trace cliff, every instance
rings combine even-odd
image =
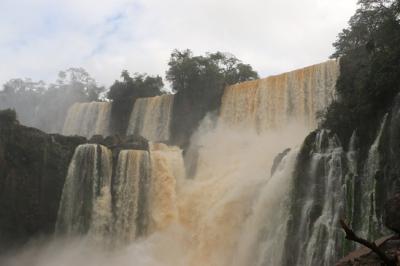
[[[365,248],[359,249],[354,242],[345,239],[345,235],[339,224],[339,219],[344,218],[358,236],[371,241],[377,239],[378,246],[388,254],[393,256],[400,251],[400,243],[398,237],[388,238],[394,233],[400,233],[399,216],[400,211],[399,188],[400,173],[398,162],[400,158],[399,140],[400,116],[400,94],[393,99],[392,104],[386,107],[387,113],[380,116],[374,121],[370,121],[369,131],[360,134],[355,126],[351,136],[339,138],[334,129],[340,130],[340,124],[332,129],[319,129],[311,133],[305,140],[298,156],[294,173],[290,206],[291,218],[288,223],[288,234],[285,244],[284,265],[334,265],[336,261],[340,265],[380,265],[381,261],[376,254]]]
[[[25,242],[31,237],[50,234],[54,229],[61,193],[70,160],[74,152],[76,146],[86,141],[83,137],[66,137],[54,134],[48,134],[36,129],[19,125],[14,112],[10,110],[0,111],[0,247],[4,245],[8,247]]]
[[[56,134],[47,134],[37,129],[20,125],[16,118],[15,112],[11,110],[2,110],[0,114],[0,250],[5,250],[14,246],[18,246],[33,238],[51,235],[54,231],[63,187],[71,159],[77,146],[88,142],[107,146],[113,152],[113,159],[116,160],[120,149],[131,149],[148,150],[147,140],[131,136],[123,137],[112,136],[105,138],[97,135],[88,140],[83,137],[72,136],[68,137]]]

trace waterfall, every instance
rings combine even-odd
[[[301,266],[324,265],[328,266],[333,265],[338,257],[339,245],[341,237],[341,232],[338,226],[338,221],[344,207],[344,168],[346,163],[343,159],[343,150],[337,137],[324,129],[312,135],[313,139],[307,138],[304,144],[297,163],[298,167],[295,173],[293,190],[291,193],[292,200],[291,207],[291,217],[289,221],[285,248],[284,265],[292,266],[295,265]]]
[[[217,266],[246,265],[262,265],[268,259],[261,258],[263,253],[276,255],[269,246],[276,241],[277,245],[275,251],[279,251],[279,241],[284,241],[286,215],[284,206],[289,194],[291,175],[296,156],[296,151],[287,155],[271,178],[270,171],[276,154],[288,147],[292,147],[301,142],[303,131],[298,128],[291,128],[291,130],[265,132],[258,135],[254,130],[248,129],[232,130],[228,127],[220,126],[208,128],[209,122],[204,125],[200,125],[198,133],[192,140],[192,145],[198,146],[197,167],[195,173],[180,187],[178,195],[180,223],[190,235],[187,265],[213,265]],[[279,224],[283,226],[279,232],[275,232],[276,228],[268,227]],[[295,129],[298,135],[291,134]]]
[[[168,141],[170,137],[170,124],[172,112],[174,95],[162,95],[157,97],[140,98],[135,101],[131,114],[127,131],[127,135],[140,135],[151,141]]]
[[[56,232],[60,234],[75,235],[88,234],[96,238],[101,238],[108,234],[111,215],[111,202],[110,187],[112,168],[111,152],[104,146],[93,144],[85,144],[77,147],[70,163],[61,198],[56,226]]]
[[[301,125],[304,125],[311,129],[315,128],[317,124],[316,113],[324,110],[334,98],[336,81],[339,74],[339,61],[330,60],[326,62],[279,75],[257,80],[245,82],[233,85],[226,89],[222,99],[221,116],[222,121],[232,126],[241,128],[246,127],[253,127],[259,132],[284,126],[291,122],[296,122]]]
[[[68,111],[63,127],[62,134],[67,135],[77,135],[84,136],[89,138],[94,135],[100,135],[107,136],[109,133],[110,120],[111,112],[111,103],[105,102],[92,102],[88,103],[76,103],[71,106]]]
[[[164,144],[158,143],[151,143],[150,148],[152,176],[152,182],[150,194],[150,204],[151,208],[150,221],[150,229],[153,231],[161,230],[167,227],[172,223],[178,222],[179,215],[178,212],[178,201],[177,196],[178,190],[178,186],[183,184],[185,176],[185,170],[183,161],[182,152],[178,147],[170,147]]]
[[[289,216],[289,202],[290,184],[292,180],[296,159],[298,154],[298,150],[294,150],[284,155],[270,179],[261,188],[258,198],[253,205],[251,215],[246,222],[244,226],[243,235],[240,237],[233,265],[235,266],[252,265],[256,266],[271,265],[282,265],[282,258],[284,247],[284,243],[286,236],[286,227]]]
[[[225,91],[219,117],[212,121],[204,120],[192,137],[189,149],[195,151],[196,156],[184,155],[178,147],[171,147],[162,143],[150,142],[148,151],[122,150],[112,166],[110,150],[98,145],[83,145],[78,147],[72,160],[63,193],[57,224],[57,231],[72,231],[76,233],[101,232],[103,236],[111,233],[114,245],[126,245],[122,254],[132,254],[123,263],[136,263],[141,265],[172,266],[294,266],[333,265],[342,236],[337,226],[338,219],[344,208],[346,187],[344,168],[346,157],[336,136],[325,130],[316,131],[307,138],[301,149],[297,147],[317,122],[315,113],[325,108],[334,96],[334,88],[338,72],[338,61],[329,61],[325,63],[261,80],[246,82],[228,87]],[[140,135],[152,141],[168,141],[173,95],[136,99],[131,115],[127,134]],[[105,265],[118,265],[121,260],[119,254],[110,258],[101,254]],[[94,194],[91,190],[94,184],[101,184],[101,193]],[[187,176],[184,168],[196,164]]]
[[[121,150],[118,156],[115,178],[113,180],[112,192],[113,198],[113,211],[114,215],[113,224],[113,238],[120,243],[128,243],[134,240],[138,236],[145,235],[148,222],[148,197],[150,180],[150,159],[147,151],[137,150]]]
[[[381,220],[382,217],[378,217],[376,206],[376,187],[377,183],[376,178],[377,173],[380,168],[380,162],[379,147],[381,140],[382,134],[386,124],[388,114],[385,114],[382,121],[378,131],[375,139],[369,150],[367,159],[365,163],[364,168],[363,174],[361,182],[361,191],[362,195],[361,202],[361,213],[368,218],[366,219],[362,219],[361,230],[360,234],[365,237],[369,237],[376,238],[382,230],[383,224]]]
[[[345,178],[344,190],[345,196],[345,216],[346,220],[350,222],[352,228],[357,228],[356,216],[357,217],[361,216],[356,209],[359,205],[358,192],[357,190],[359,186],[358,165],[358,140],[356,131],[353,131],[349,142],[348,149],[347,154],[346,152],[347,171]],[[351,241],[344,240],[342,251],[344,255],[349,252],[355,248],[355,244]]]

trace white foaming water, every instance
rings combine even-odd
[[[277,153],[281,152],[284,148],[297,144],[304,137],[301,133],[306,131],[298,127],[293,127],[289,130],[271,132],[259,135],[252,130],[244,131],[233,131],[222,126],[213,131],[201,133],[197,143],[200,148],[197,171],[193,179],[188,180],[179,201],[181,222],[192,236],[190,254],[190,261],[188,265],[231,265],[236,261],[235,256],[240,247],[246,240],[248,245],[258,245],[258,239],[247,239],[246,235],[256,235],[258,231],[268,220],[252,218],[253,215],[261,215],[265,213],[253,213],[253,209],[258,200],[263,201],[264,206],[268,204],[268,200],[278,202],[288,196],[278,193],[273,198],[259,199],[263,191],[285,190],[289,185],[291,179],[281,179],[282,183],[270,180],[270,171],[273,159]],[[259,223],[254,227],[246,225],[248,219],[256,219]],[[279,213],[279,206],[271,203],[271,213]],[[286,134],[295,129],[298,133],[298,139],[294,138],[292,134]],[[244,265],[251,265],[243,258]],[[275,187],[278,183],[282,184],[282,187]],[[273,215],[268,217],[274,219]]]
[[[251,130],[240,132],[220,127],[212,131],[205,130],[198,134],[195,141],[201,148],[197,173],[192,179],[183,179],[184,171],[180,149],[168,147],[162,144],[153,144],[150,150],[152,178],[149,195],[149,236],[136,240],[127,246],[111,251],[105,251],[91,244],[92,242],[84,239],[47,244],[40,248],[35,247],[35,252],[29,249],[6,261],[5,265],[22,266],[28,257],[35,254],[35,258],[30,265],[46,266],[51,265],[130,265],[157,266],[244,265],[261,265],[265,254],[270,254],[271,248],[280,251],[279,244],[272,248],[271,244],[281,240],[283,227],[277,232],[270,231],[263,234],[264,239],[257,239],[258,232],[268,230],[268,225],[283,225],[286,219],[282,208],[289,195],[285,192],[289,189],[295,152],[287,156],[271,179],[270,168],[274,156],[284,148],[300,142],[304,134],[299,134],[296,140],[288,132],[307,132],[297,127],[288,130],[260,135]],[[245,251],[261,245],[253,258]]]
[[[159,143],[151,143],[150,147],[152,176],[152,180],[150,194],[150,219],[149,224],[151,232],[155,232],[167,228],[169,225],[179,223],[178,198],[178,186],[183,185],[185,174],[182,152],[178,147],[168,147],[167,145]]]
[[[251,213],[244,226],[235,257],[232,265],[236,266],[251,265],[255,265],[259,266],[266,265],[281,265],[281,263],[286,235],[286,228],[287,222],[290,212],[289,200],[290,184],[298,152],[297,148],[286,155],[282,160],[274,174],[264,184],[257,199],[251,208]]]
[[[339,239],[340,231],[338,227],[339,219],[343,209],[344,196],[343,185],[343,165],[342,161],[343,151],[340,142],[336,136],[328,138],[328,147],[316,147],[313,154],[311,163],[312,167],[310,173],[311,177],[315,180],[315,184],[318,184],[319,188],[315,186],[313,190],[322,190],[323,196],[319,198],[320,202],[317,204],[318,197],[308,199],[316,205],[321,204],[321,214],[314,223],[310,229],[309,235],[306,235],[306,253],[302,255],[297,265],[314,265],[317,263],[326,266],[334,265],[338,250],[337,244]],[[324,140],[326,132],[323,130],[318,133],[317,138],[322,143]],[[311,224],[309,216],[303,218],[309,224]],[[324,168],[322,174],[318,172],[320,167]],[[321,176],[324,180],[317,181]]]
[[[172,112],[174,95],[162,95],[157,97],[140,98],[136,100],[130,117],[129,125],[127,131],[127,135],[140,135],[151,141],[167,141],[170,137],[170,124]]]
[[[264,89],[262,85],[254,89],[244,83],[233,87],[240,92],[232,94],[232,87],[226,90],[220,117],[215,128],[205,121],[192,138],[191,144],[198,153],[195,160],[196,170],[193,175],[186,178],[181,149],[154,143],[149,148],[151,177],[148,193],[148,227],[147,234],[124,247],[111,251],[99,250],[83,239],[64,243],[57,242],[46,245],[34,254],[30,248],[7,261],[8,265],[17,266],[24,265],[24,259],[35,254],[35,259],[31,265],[82,265],[197,266],[224,266],[279,265],[284,242],[289,211],[287,207],[297,152],[296,148],[284,157],[271,178],[270,171],[274,157],[285,149],[300,144],[307,133],[315,124],[315,115],[308,114],[319,109],[320,102],[323,107],[329,97],[316,96],[331,93],[331,78],[335,80],[334,64],[330,61],[327,65],[300,71],[296,74],[287,74],[291,77],[271,78],[265,83],[287,80],[287,85]],[[161,100],[155,98],[135,104],[130,127],[139,127],[127,131],[157,140],[166,139],[165,126],[157,123],[170,119],[170,114],[162,108],[152,108],[148,106],[162,106],[151,102]],[[125,180],[116,191],[126,189],[128,178],[137,185],[138,165],[128,172],[127,167],[117,166],[119,174]],[[130,206],[137,206],[133,191]],[[124,226],[133,223],[130,217],[124,220]],[[118,165],[123,164],[124,154],[120,154]],[[139,120],[133,117],[140,114],[144,117]],[[298,112],[303,118],[296,122]],[[287,96],[272,96],[281,93]],[[167,113],[167,118],[158,118]],[[152,113],[147,111],[158,109]]]
[[[88,138],[94,135],[100,135],[107,136],[110,132],[111,103],[105,102],[91,102],[89,103],[76,103],[71,106],[68,111],[67,116],[64,123],[62,134],[67,135],[76,135],[88,137]]]
[[[111,201],[110,188],[112,165],[111,152],[104,146],[93,144],[85,144],[77,147],[69,167],[62,194],[55,231],[59,234],[65,234],[73,236],[89,233],[90,236],[97,239],[106,237],[105,233],[107,232],[111,217]]]
[[[335,87],[337,78],[339,74],[339,61],[330,60],[326,62],[279,75],[233,85],[227,88],[222,100],[221,116],[222,120],[230,124],[239,128],[246,126],[254,127],[260,132],[275,128],[284,127],[289,123],[295,121],[311,129],[315,128],[318,122],[316,117],[317,111],[323,111],[331,102],[335,96]]]
[[[145,234],[148,214],[148,196],[150,173],[150,161],[148,152],[141,150],[122,150],[119,154],[113,186],[112,193],[114,197],[114,209],[113,232],[113,238],[115,242],[123,244],[130,243],[138,236]]]
[[[365,237],[377,237],[381,229],[383,222],[378,220],[381,219],[375,214],[376,208],[376,178],[375,176],[380,166],[380,160],[379,147],[381,140],[382,134],[386,124],[388,114],[386,113],[383,118],[375,139],[369,150],[367,159],[365,164],[364,169],[362,180],[362,197],[361,210],[363,214],[367,215],[368,218],[363,222],[361,230],[361,235]]]

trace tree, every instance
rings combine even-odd
[[[70,68],[64,71],[59,71],[58,78],[55,84],[51,84],[50,89],[63,90],[67,92],[80,95],[88,101],[97,101],[106,88],[97,86],[97,84],[94,78],[92,78],[86,70],[82,68]]]
[[[400,90],[400,17],[399,0],[360,0],[358,9],[349,22],[349,27],[345,29],[339,34],[338,39],[334,44],[335,52],[331,57],[340,58],[341,74],[337,83],[338,100],[328,108],[323,125],[336,130],[344,143],[349,139],[352,129],[357,128],[359,133],[364,134],[360,136],[367,144],[374,137],[367,135],[376,125],[391,104],[395,96]],[[365,123],[361,121],[372,121],[372,123]]]
[[[169,66],[166,77],[168,81],[170,81],[173,89],[177,92],[182,91],[194,91],[198,90],[205,92],[211,93],[215,90],[220,90],[228,85],[258,78],[257,72],[253,70],[251,66],[243,63],[233,55],[226,53],[219,52],[213,53],[208,53],[204,56],[194,56],[192,52],[188,49],[184,51],[174,50],[170,57]]]
[[[98,86],[95,80],[82,68],[71,68],[59,72],[57,81],[49,85],[42,81],[34,81],[31,79],[12,79],[4,84],[4,88],[0,93],[0,109],[11,108],[15,109],[22,124],[39,128],[47,132],[60,132],[62,128],[65,116],[69,108],[73,103],[77,102],[98,101],[100,99],[105,87]]]
[[[108,99],[115,101],[124,101],[128,99],[133,100],[140,97],[151,97],[163,94],[162,91],[164,85],[161,76],[148,76],[147,74],[143,74],[135,73],[132,78],[127,70],[123,70],[121,74],[122,81],[116,80],[110,89],[107,95]]]
[[[385,251],[380,248],[375,242],[371,242],[365,239],[358,236],[346,223],[342,218],[339,222],[346,235],[346,239],[353,241],[362,245],[368,248],[376,254],[382,261],[386,266],[394,266],[398,265],[397,262],[397,256],[392,256],[385,253]]]
[[[168,64],[169,68],[166,73],[166,78],[171,83],[173,91],[177,92],[174,99],[174,104],[172,126],[171,130],[173,138],[172,142],[183,147],[187,146],[191,134],[197,127],[199,123],[208,112],[212,112],[217,110],[221,104],[221,100],[225,87],[232,84],[258,78],[258,74],[253,70],[251,66],[243,63],[233,55],[221,52],[209,53],[203,56],[195,56],[189,49],[181,51],[175,49],[172,53]]]
[[[35,82],[28,78],[24,79],[17,78],[19,79],[12,79],[7,82],[3,85],[3,89],[0,93],[0,109],[12,108],[17,111],[19,120],[26,125],[35,126],[35,115],[37,107],[41,103],[41,99],[46,91],[46,84],[42,81]]]
[[[116,80],[107,93],[107,98],[112,100],[111,127],[114,133],[124,135],[126,132],[133,104],[136,99],[142,97],[151,97],[161,95],[164,84],[160,76],[150,76],[146,74],[135,73],[132,78],[127,70],[123,70],[121,74],[122,81]]]

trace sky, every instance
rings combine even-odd
[[[73,67],[83,67],[102,85],[109,86],[119,77],[122,70],[127,69],[130,73],[139,72],[164,76],[170,54],[175,49],[190,49],[196,54],[219,51],[231,53],[244,62],[252,65],[262,77],[280,73],[324,61],[333,53],[332,43],[336,40],[337,35],[346,25],[356,8],[356,0],[182,0],[0,0],[0,85],[12,78],[29,78],[51,82],[56,79],[58,71]]]

